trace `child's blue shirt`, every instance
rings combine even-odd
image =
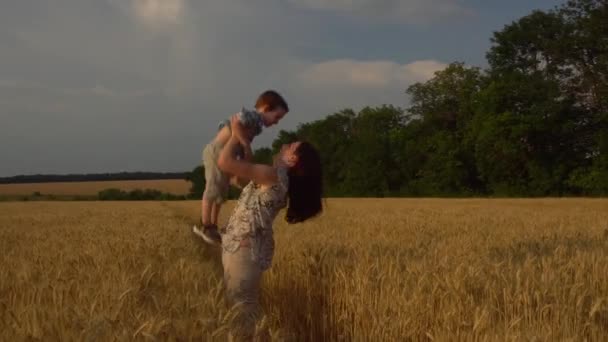
[[[249,128],[253,128],[253,136],[258,136],[262,131],[264,126],[262,117],[260,113],[255,110],[247,110],[246,108],[242,108],[242,109],[237,115],[240,121],[244,126]],[[219,125],[218,129],[222,129],[225,125],[230,128],[230,120],[223,120]]]

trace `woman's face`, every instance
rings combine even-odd
[[[298,159],[296,152],[301,143],[301,142],[297,141],[289,144],[284,144],[281,149],[277,156],[279,161],[287,166],[292,167],[297,163]]]

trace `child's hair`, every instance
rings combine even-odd
[[[309,142],[302,142],[295,152],[298,156],[298,161],[295,166],[290,168],[288,172],[289,182],[288,196],[289,202],[285,218],[288,223],[293,224],[306,221],[322,212],[323,183],[322,166],[320,156],[317,150]]]
[[[267,110],[272,111],[278,108],[278,107],[282,107],[287,112],[289,112],[289,108],[287,103],[283,97],[277,92],[273,90],[267,90],[260,95],[257,100],[255,106],[257,109],[263,106],[267,106]]]

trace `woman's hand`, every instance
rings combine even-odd
[[[237,116],[238,115],[233,115],[230,120],[231,126],[232,135],[238,139],[243,145],[248,145],[249,143],[248,135],[245,128],[240,121]]]
[[[232,133],[231,137],[222,150],[218,159],[218,167],[223,171],[241,179],[253,181],[261,185],[272,185],[278,183],[278,176],[274,167],[268,165],[252,163],[250,160],[237,160],[235,156],[239,141],[245,146],[250,148],[250,146],[246,130],[236,115],[230,118],[231,129]]]

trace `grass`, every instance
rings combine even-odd
[[[330,199],[324,216],[299,226],[288,226],[279,216],[275,226],[276,252],[272,268],[264,274],[262,300],[265,316],[257,328],[272,340],[316,341],[545,340],[608,340],[608,199],[481,200],[477,199]],[[230,315],[223,298],[219,249],[209,247],[190,234],[190,225],[199,219],[198,201],[176,202],[56,202],[0,203],[0,337],[7,340],[225,340],[226,322]],[[221,211],[224,223],[234,203],[230,203]]]

